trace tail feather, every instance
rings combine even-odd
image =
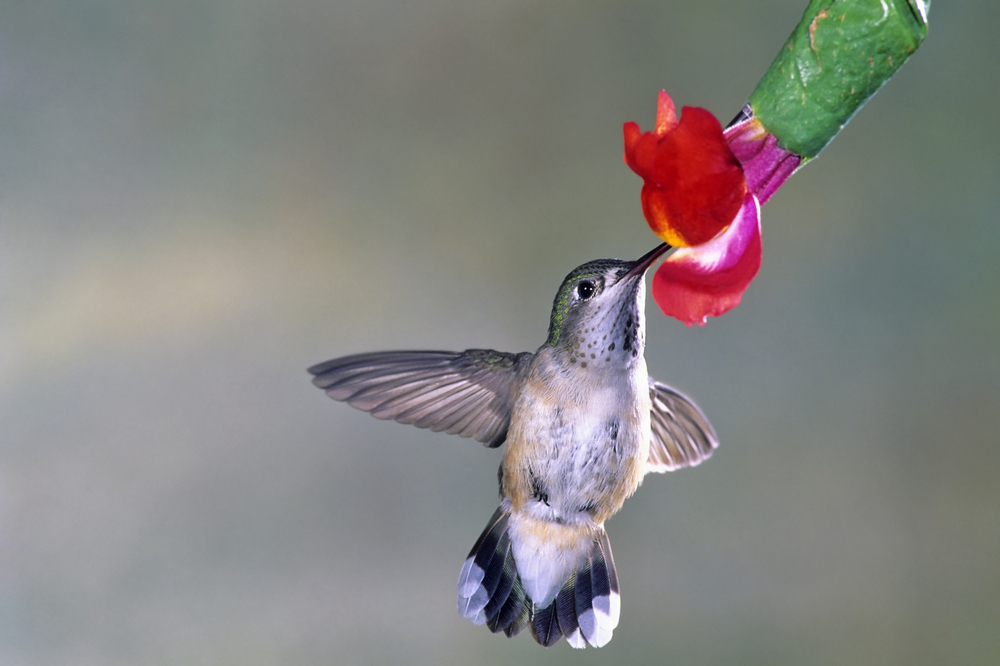
[[[509,513],[501,507],[496,511],[466,559],[459,577],[457,605],[460,614],[477,624],[485,623],[492,632],[504,631],[508,636],[516,635],[530,622],[532,605],[519,578],[507,529]]]
[[[617,577],[609,541],[606,533],[602,532],[595,541],[588,561],[590,572],[590,589],[585,591],[584,586],[578,586],[576,599],[577,615],[579,626],[588,644],[597,647],[605,645],[611,639],[614,628],[618,625],[620,610],[620,597]]]
[[[511,595],[511,599],[514,599],[514,592],[519,592],[520,596],[520,609],[507,626],[503,628],[504,633],[509,637],[515,636],[528,626],[532,619],[533,603],[527,598],[519,579]]]
[[[579,570],[578,575],[575,575],[575,588],[574,592],[575,612],[579,629],[579,618],[591,608],[592,592],[591,560],[588,559],[587,565]]]
[[[500,587],[509,588],[513,586],[510,577],[511,566],[507,565],[508,560],[513,564],[509,534],[505,531],[501,536],[496,548],[495,553],[485,568],[485,572],[481,587],[485,594],[486,601],[479,616],[473,620],[476,624],[481,624],[492,615],[496,613],[496,608],[506,600],[497,594]],[[503,580],[505,573],[508,577],[507,581]],[[493,608],[489,607],[493,602]]]
[[[499,586],[510,547],[510,541],[507,529],[508,513],[498,508],[473,548],[463,566],[459,578],[457,603],[460,614],[478,624],[482,624],[487,620],[484,610]]]
[[[578,624],[576,605],[576,595],[577,573],[575,572],[557,596],[554,605],[560,630],[572,647],[577,648],[586,648],[586,643]],[[581,570],[583,578],[587,573]]]
[[[558,619],[556,609],[556,603],[551,603],[550,605],[542,609],[535,608],[531,628],[533,636],[538,643],[546,647],[553,645],[562,637],[562,633],[558,623]]]
[[[502,507],[496,511],[466,559],[459,577],[457,603],[460,614],[478,624],[485,623],[494,634],[502,631],[510,638],[528,626],[537,642],[547,647],[553,645],[564,635],[574,648],[601,647],[609,642],[620,615],[619,587],[609,541],[603,529],[595,536],[586,558],[575,570],[551,603],[543,608],[537,607],[526,593],[519,575],[508,529],[509,512]]]
[[[504,623],[497,619],[503,616],[503,611],[507,606],[518,578],[512,551],[508,542],[505,548],[505,553],[498,583],[483,611],[491,630],[495,633],[510,622]],[[519,602],[515,597],[516,608],[512,607],[508,614],[514,613],[511,619],[516,616],[524,602],[524,595],[522,586]]]

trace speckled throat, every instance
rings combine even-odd
[[[587,263],[576,269],[566,277],[554,301],[547,345],[558,350],[560,358],[580,368],[592,368],[596,370],[628,368],[643,353],[645,288],[644,271],[635,269],[639,262],[605,259]]]
[[[560,348],[567,353],[569,363],[579,364],[581,368],[616,369],[629,366],[644,352],[644,331],[643,308],[645,298],[644,279],[640,277],[626,284],[616,285],[622,293],[616,297],[580,310],[574,327],[565,332]]]

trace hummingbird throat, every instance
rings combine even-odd
[[[604,303],[596,303],[576,314],[574,325],[568,326],[562,346],[568,357],[569,362],[582,368],[607,369],[631,365],[644,351],[644,329],[642,317],[642,306],[644,302],[644,281],[640,280],[631,285],[621,285],[631,293]]]

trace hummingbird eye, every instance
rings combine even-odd
[[[581,300],[586,300],[592,297],[596,291],[594,283],[588,280],[584,280],[579,283],[577,287],[577,294]]]

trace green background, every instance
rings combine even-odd
[[[657,90],[665,87],[679,104],[705,106],[727,122],[740,108],[804,11],[805,2],[432,0],[111,2],[23,0],[0,5],[0,664],[984,664],[1000,662],[1000,146],[997,129],[1000,5],[985,0],[934,4],[929,37],[921,49],[818,158],[790,179],[763,210],[764,264],[739,309],[692,330],[647,308],[649,371],[695,397],[713,421],[723,445],[701,467],[650,478],[608,526],[623,589],[622,620],[609,647],[583,653],[490,635],[457,615],[455,583],[463,559],[496,505],[497,453],[466,440],[382,422],[330,400],[309,384],[306,366],[341,354],[385,348],[532,350],[544,340],[551,299],[562,277],[578,263],[601,256],[637,257],[657,243],[640,216],[640,180],[621,162],[623,121],[653,127]]]

